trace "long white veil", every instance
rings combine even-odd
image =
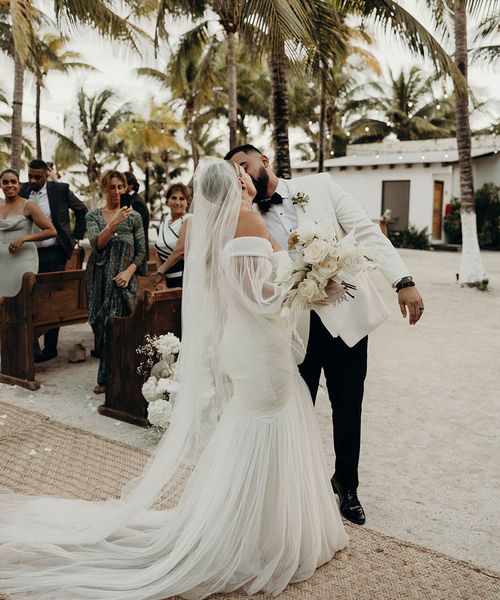
[[[33,574],[25,564],[27,556],[36,558],[35,569],[59,568],[64,555],[64,565],[77,564],[82,555],[88,557],[86,545],[91,544],[96,555],[113,552],[105,539],[118,534],[125,547],[143,549],[148,542],[137,524],[155,517],[161,520],[160,511],[152,511],[156,501],[162,497],[179,468],[186,463],[193,465],[211,436],[231,391],[221,370],[218,349],[224,321],[225,301],[221,288],[222,250],[234,236],[240,207],[241,191],[235,166],[230,162],[213,158],[204,158],[195,172],[192,214],[187,241],[182,308],[182,346],[176,369],[176,376],[179,386],[169,427],[140,477],[129,484],[120,499],[97,502],[46,497],[25,497],[2,490],[0,497],[0,579],[9,580]],[[66,552],[64,546],[71,546],[71,552]]]

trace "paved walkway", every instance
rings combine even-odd
[[[391,311],[393,317],[371,336],[363,422],[363,437],[359,492],[367,513],[367,525],[372,529],[435,549],[455,557],[500,572],[500,516],[496,506],[499,493],[500,365],[500,253],[484,253],[485,268],[490,279],[490,292],[482,293],[474,289],[461,289],[454,281],[460,255],[453,253],[424,252],[404,250],[402,255],[418,283],[426,304],[424,319],[415,327],[410,328],[399,315],[395,294],[377,274],[377,284]],[[60,357],[39,367],[37,377],[43,384],[41,390],[33,392],[0,384],[0,400],[35,410],[69,424],[150,450],[154,444],[145,430],[101,416],[96,412],[100,399],[91,394],[98,365],[96,359],[73,365],[66,362],[67,349],[81,340],[89,350],[92,346],[92,333],[86,325],[61,330]],[[324,394],[317,403],[317,412],[329,464],[333,465],[329,404]]]

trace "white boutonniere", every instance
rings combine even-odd
[[[300,207],[305,213],[305,207],[309,201],[309,196],[303,192],[299,192],[294,195],[293,195],[291,199],[293,204]]]

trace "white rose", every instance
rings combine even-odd
[[[328,243],[323,240],[318,239],[314,239],[304,250],[303,254],[304,260],[308,263],[313,264],[317,264],[323,261],[327,256],[329,252],[330,248]]]
[[[318,228],[317,224],[312,222],[308,221],[303,223],[296,229],[296,233],[299,240],[303,244],[307,244],[312,241],[315,237],[317,233]]]
[[[157,393],[157,381],[156,377],[152,376],[143,384],[141,391],[145,399],[148,403],[153,402],[158,399],[162,395]]]
[[[168,426],[172,410],[172,406],[168,401],[160,399],[153,402],[148,405],[148,420],[151,425],[164,429]]]
[[[303,300],[310,303],[323,297],[319,288],[317,282],[312,279],[307,278],[300,282],[297,289],[300,296]]]
[[[338,270],[338,263],[336,259],[332,257],[327,256],[324,260],[315,265],[314,268],[318,275],[323,278],[330,279],[335,275]]]

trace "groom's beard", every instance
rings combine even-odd
[[[268,193],[267,193],[269,182],[269,175],[264,167],[260,167],[258,175],[256,178],[252,177],[252,180],[256,189],[256,194],[253,201],[257,203],[268,198]]]

